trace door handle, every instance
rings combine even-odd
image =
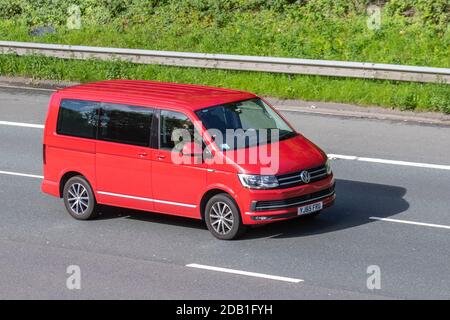
[[[156,157],[160,160],[162,160],[166,158],[166,156],[164,155],[159,155]]]
[[[139,155],[138,156],[142,158],[148,156],[148,153],[146,152],[141,152],[137,154]]]

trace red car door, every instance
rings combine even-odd
[[[151,184],[152,149],[149,149],[151,125],[154,112],[152,108],[102,103],[100,117],[96,150],[96,167],[97,193],[102,203],[119,206],[151,211],[153,207]]]
[[[187,163],[176,163],[179,159],[182,146],[177,137],[176,131],[179,129],[186,130],[193,135],[194,127],[192,121],[185,114],[178,112],[166,110],[161,110],[159,116],[158,149],[154,150],[152,165],[152,189],[153,193],[155,210],[162,212],[170,213],[182,216],[200,218],[198,204],[206,186],[207,170],[206,164],[202,162],[198,163],[193,159]]]

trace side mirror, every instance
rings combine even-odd
[[[181,152],[183,156],[193,157],[198,156],[202,156],[203,152],[202,147],[198,144],[194,142],[189,142],[184,145]]]

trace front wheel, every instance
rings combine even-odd
[[[245,226],[242,222],[240,211],[231,197],[226,194],[219,194],[212,197],[208,202],[206,206],[205,216],[206,224],[210,232],[217,238],[223,240],[230,240],[238,238],[246,230]]]
[[[69,179],[64,186],[63,193],[64,202],[67,210],[72,217],[78,220],[86,220],[91,219],[95,217],[97,213],[96,206],[97,208],[95,197],[93,193],[92,189],[87,181],[82,176],[76,176]]]

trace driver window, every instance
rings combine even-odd
[[[161,110],[160,123],[160,149],[172,150],[176,152],[181,151],[188,137],[190,137],[190,141],[194,141],[194,126],[190,119],[185,115],[183,113],[165,110]],[[189,135],[187,138],[185,135]]]

